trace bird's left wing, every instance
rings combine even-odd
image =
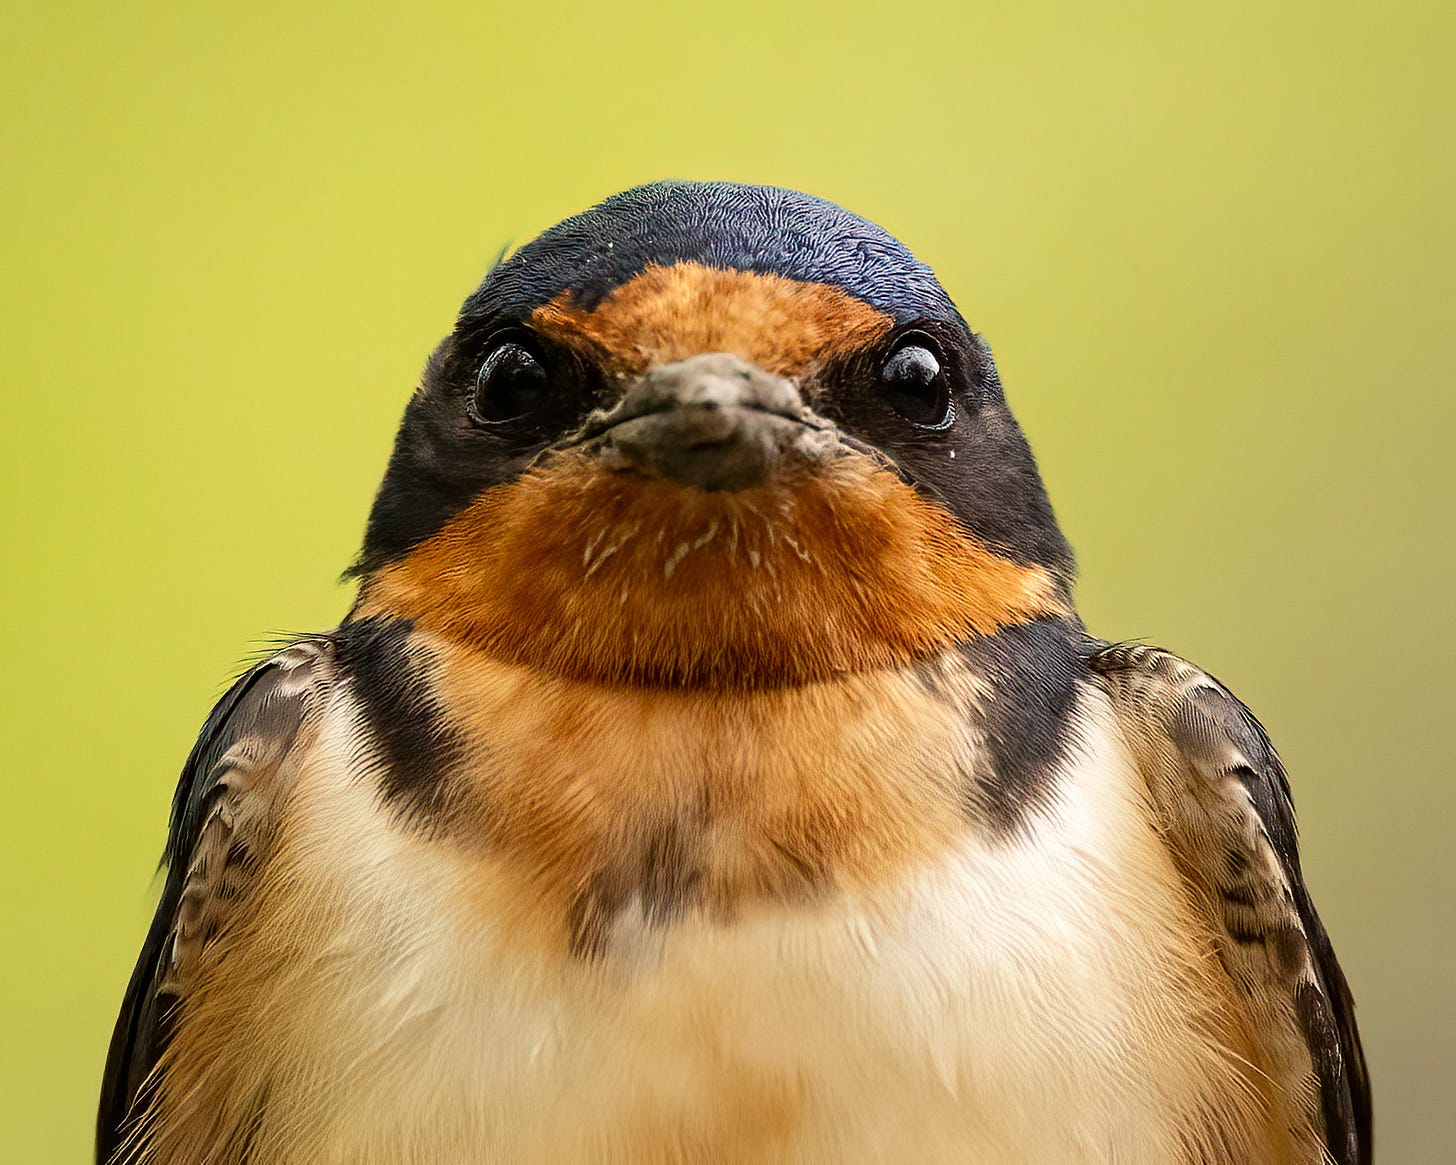
[[[1089,661],[1110,697],[1120,727],[1145,777],[1156,824],[1189,886],[1210,917],[1223,966],[1261,1034],[1274,1087],[1298,1108],[1289,1117],[1310,1127],[1335,1165],[1367,1165],[1371,1160],[1370,1092],[1350,991],[1300,872],[1293,806],[1284,770],[1263,728],[1243,704],[1210,676],[1172,654],[1146,646],[1097,644]]]
[[[97,1124],[97,1161],[105,1163],[128,1158],[135,1150],[135,1122],[155,1084],[154,1071],[169,1041],[174,1011],[204,973],[212,942],[255,873],[289,783],[299,745],[331,682],[333,648],[326,639],[298,641],[251,669],[235,683],[210,714],[187,761],[174,798],[165,858],[168,874],[158,908],[127,989],[106,1061]]]

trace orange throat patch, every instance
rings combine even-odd
[[[753,689],[802,684],[850,673],[903,666],[969,637],[1065,609],[1059,586],[1044,568],[1012,563],[970,537],[954,518],[865,457],[850,454],[799,479],[737,492],[711,493],[604,467],[585,453],[559,454],[514,482],[486,490],[429,540],[366,580],[353,617],[394,616],[501,659],[584,680]]]

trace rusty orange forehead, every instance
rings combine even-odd
[[[779,376],[802,377],[824,362],[871,345],[884,337],[894,324],[890,317],[838,287],[794,280],[777,274],[711,268],[690,261],[667,266],[649,266],[590,309],[578,305],[568,290],[532,312],[530,323],[544,336],[592,360],[611,374],[636,376],[650,367],[710,352],[729,352]]]

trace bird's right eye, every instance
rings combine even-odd
[[[550,378],[544,360],[525,343],[518,339],[511,339],[498,344],[487,354],[477,375],[471,410],[477,420],[489,426],[527,419],[539,413],[549,405]]]

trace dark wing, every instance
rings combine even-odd
[[[1283,767],[1262,726],[1242,703],[1207,674],[1167,652],[1141,645],[1098,645],[1089,660],[1111,697],[1120,726],[1146,778],[1158,824],[1185,877],[1208,906],[1219,942],[1219,955],[1230,978],[1247,1003],[1264,1040],[1275,1081],[1317,1132],[1335,1165],[1370,1165],[1372,1132],[1370,1091],[1350,990],[1301,876],[1293,805]]]
[[[152,1072],[168,1042],[173,1010],[196,978],[207,943],[227,917],[228,905],[243,893],[273,825],[280,796],[292,775],[291,758],[312,710],[320,706],[331,676],[332,650],[327,640],[304,640],[255,666],[236,682],[211,712],[187,760],[174,798],[164,861],[168,872],[161,899],[129,983],[108,1051],[98,1112],[97,1161],[105,1163],[118,1159],[153,1087]]]

